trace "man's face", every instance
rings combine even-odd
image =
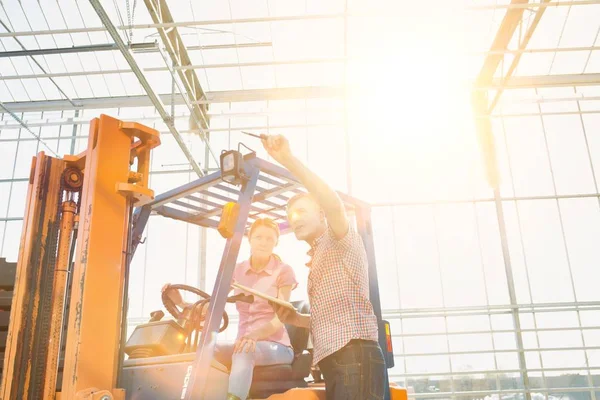
[[[319,205],[310,197],[302,197],[292,203],[291,207],[288,207],[287,214],[290,225],[295,235],[298,240],[311,241],[317,238],[318,235],[321,231],[322,225],[324,222],[324,215]]]

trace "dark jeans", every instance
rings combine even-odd
[[[319,367],[324,377],[326,389],[326,400],[376,400],[383,399],[385,363],[382,352],[377,342],[361,340],[352,340],[346,346],[319,362]]]

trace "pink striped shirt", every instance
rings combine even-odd
[[[279,288],[286,286],[292,286],[293,290],[297,285],[297,283],[293,269],[288,265],[282,262],[278,257],[272,256],[269,262],[265,268],[259,272],[252,269],[249,260],[237,264],[233,276],[234,281],[277,298]],[[271,321],[275,315],[273,309],[266,300],[255,296],[252,304],[236,302],[236,307],[239,313],[239,325],[237,339],[241,338]],[[286,329],[283,325],[278,331],[274,333],[264,340],[276,342],[286,346],[291,346],[289,337]],[[241,293],[240,289],[235,289],[235,294]]]

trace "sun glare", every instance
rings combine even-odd
[[[361,150],[353,152],[353,163],[361,162],[361,170],[355,172],[377,185],[379,189],[374,192],[370,190],[374,197],[401,200],[397,185],[384,185],[392,179],[410,185],[412,194],[418,198],[439,199],[458,196],[457,190],[463,193],[470,180],[468,163],[478,162],[469,98],[470,86],[466,71],[460,35],[437,42],[425,40],[417,46],[413,40],[410,45],[403,40],[389,40],[389,33],[384,43],[387,47],[397,45],[393,52],[381,45],[365,50],[366,56],[348,64],[348,88],[349,128],[354,146]]]

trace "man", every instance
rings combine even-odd
[[[368,265],[366,254],[362,240],[348,220],[343,203],[337,194],[320,178],[300,162],[292,153],[287,139],[282,136],[269,136],[262,142],[269,155],[290,171],[305,187],[309,193],[296,195],[287,204],[288,219],[297,239],[305,241],[311,245],[309,254],[312,258],[309,264],[308,293],[311,306],[311,315],[303,315],[272,304],[282,322],[311,329],[313,344],[313,364],[318,364],[325,380],[327,400],[345,400],[349,399],[366,400],[383,399],[385,365],[382,352],[378,344],[378,333],[377,320],[369,300]]]

